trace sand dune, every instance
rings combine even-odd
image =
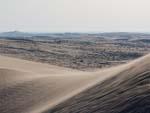
[[[150,55],[144,56],[146,57],[141,58],[123,66],[124,70],[112,77],[102,82],[100,82],[94,86],[87,90],[58,105],[53,108],[46,111],[43,113],[150,113]]]
[[[111,88],[108,87],[113,87],[114,81],[110,77],[115,77],[118,85],[120,81],[126,80],[131,75],[138,75],[141,73],[148,73],[150,65],[150,54],[144,57],[127,64],[115,67],[108,69],[99,70],[94,72],[84,72],[61,67],[54,66],[45,64],[22,60],[1,56],[0,57],[0,113],[36,113],[47,112],[54,113],[52,112],[64,113],[77,113],[79,109],[83,113],[95,113],[92,111],[85,111],[83,105],[84,104],[90,109],[89,105],[94,109],[95,107],[90,104],[85,104],[88,103],[95,93],[89,92],[96,87],[100,87],[101,90],[93,90],[101,92],[99,95],[105,94],[106,86],[111,92]],[[90,97],[89,100],[85,100]],[[87,93],[82,91],[87,91]],[[101,113],[100,111],[96,113]],[[101,87],[104,86],[104,89]]]

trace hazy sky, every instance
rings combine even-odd
[[[33,32],[89,32],[101,32],[105,31],[106,32],[114,31],[121,32],[119,31],[144,32],[150,32],[150,0],[0,0],[0,31],[4,31],[17,30]]]

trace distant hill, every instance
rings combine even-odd
[[[150,34],[146,33],[136,33],[120,32],[114,32],[110,33],[112,32],[100,33],[73,33],[69,32],[63,33],[37,33],[39,32],[35,33],[25,32],[15,31],[12,31],[8,32],[4,32],[0,33],[0,37],[7,38],[23,38],[34,37],[39,38],[44,37],[45,39],[48,38],[58,38],[75,39],[79,39],[83,38],[81,39],[87,38],[85,39],[89,38],[89,39],[91,38],[92,40],[97,39],[114,39],[119,40],[117,39],[129,40],[133,40],[146,39],[150,39]]]
[[[17,31],[9,31],[11,32],[6,32],[0,33],[0,37],[30,37],[34,35],[35,34],[28,33]]]
[[[0,37],[4,37],[15,38],[13,37],[18,38],[27,37],[40,36],[50,36],[54,34],[50,33],[37,33],[25,32],[15,31],[12,31],[8,32],[4,32],[0,33]]]
[[[38,33],[40,32],[35,33],[25,32],[15,31],[12,31],[8,32],[4,32],[0,33],[0,37],[5,37],[14,38],[15,36],[15,38],[30,37],[38,37],[39,39],[39,36],[42,37],[40,36],[45,37],[51,37],[55,38],[58,37],[56,38],[69,37],[79,37],[83,35],[82,33]]]

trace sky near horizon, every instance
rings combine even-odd
[[[150,0],[0,0],[0,32],[18,30],[28,32],[124,32],[150,32]]]

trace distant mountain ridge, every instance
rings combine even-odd
[[[37,33],[25,32],[15,31],[12,31],[8,32],[4,32],[0,33],[0,37],[27,37],[40,36],[49,36],[53,34],[49,33]]]
[[[33,36],[33,34],[24,32],[16,31],[11,31],[9,32],[4,32],[0,33],[0,37],[29,37]]]
[[[130,40],[145,39],[150,39],[150,34],[146,33],[138,33],[122,32],[114,32],[98,33],[74,33],[70,32],[58,33],[44,33],[36,32],[38,33],[25,32],[15,31],[12,31],[8,32],[4,32],[0,33],[0,37],[6,38],[4,37],[13,38],[20,38],[35,37],[43,36],[44,37],[62,38],[79,38],[83,37],[87,38],[85,37],[99,38],[114,39],[128,39],[126,40],[130,39],[128,40],[132,39]]]

